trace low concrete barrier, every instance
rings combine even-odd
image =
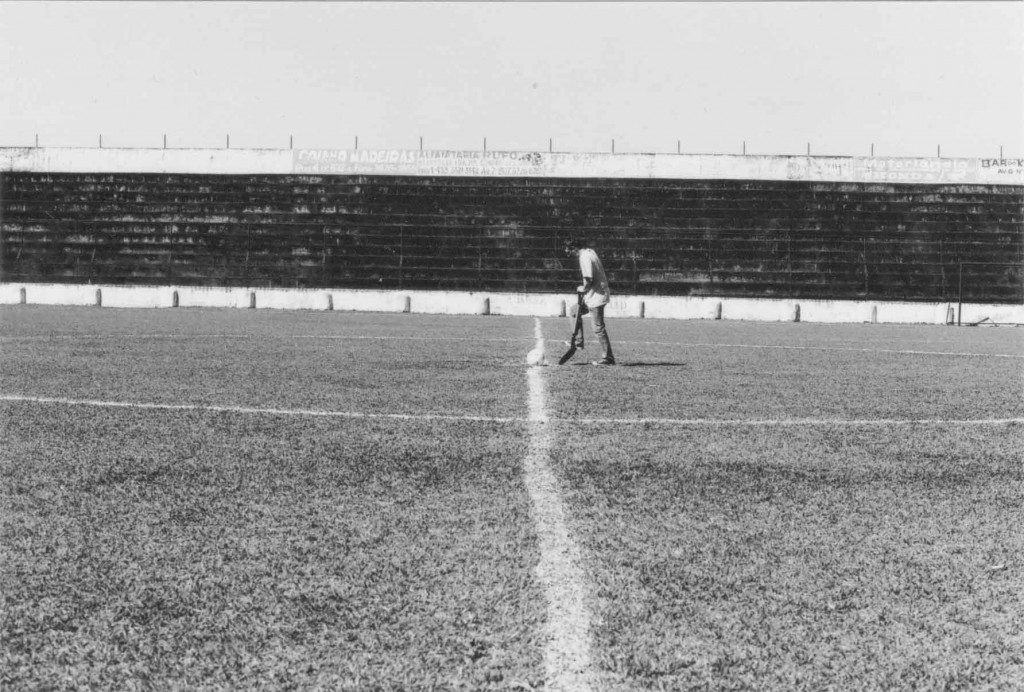
[[[324,310],[330,310],[334,299],[329,292],[322,289],[253,289],[256,297],[256,308],[283,309]]]
[[[733,319],[732,314],[727,314],[723,306],[721,314],[717,311],[725,301],[721,298],[709,297],[671,297],[656,296],[644,298],[646,318],[676,319]]]
[[[0,284],[0,304],[8,305],[11,304],[18,304],[24,302],[28,300],[22,300],[22,296],[28,294],[24,293],[24,285],[20,284]]]
[[[878,323],[913,323],[944,324],[948,302],[930,303],[879,303]]]
[[[963,304],[961,314],[959,318],[963,324],[978,322],[985,318],[997,324],[1024,324],[1024,306],[980,304]],[[952,303],[953,309],[957,310],[957,305]]]
[[[645,297],[631,296],[620,296],[614,295],[606,308],[605,315],[610,318],[647,317]]]
[[[248,308],[250,304],[250,293],[252,289],[244,288],[185,287],[170,287],[170,291],[177,290],[179,295],[179,307],[215,307]]]
[[[562,301],[566,299],[561,294],[530,294],[496,293],[491,295],[491,314],[498,315],[523,316],[537,316],[556,317],[562,315]]]
[[[97,286],[93,285],[36,284],[25,284],[16,286],[14,292],[15,298],[12,302],[20,302],[18,288],[25,287],[25,304],[56,305],[83,306],[94,306],[96,302],[96,294]],[[6,291],[3,296],[6,300]]]
[[[437,291],[399,291],[348,289],[219,288],[174,286],[130,286],[0,283],[0,304],[98,306],[109,308],[148,308],[199,307],[353,311],[434,314],[460,314],[562,317],[575,298],[566,294],[525,294]],[[1024,325],[1024,305],[928,303],[767,299],[735,299],[711,297],[615,296],[606,310],[606,316],[613,319],[630,318],[732,320],[783,322],[917,324],[947,324],[951,313],[965,325],[987,319],[993,323]]]
[[[156,287],[102,286],[102,299],[104,307],[129,308],[152,308],[173,307],[173,289],[166,287]],[[26,288],[26,302],[34,302],[28,294],[34,293],[34,285],[28,284]]]
[[[334,309],[338,311],[404,312],[405,299],[407,293],[396,291],[351,289],[347,290],[330,290]]]
[[[409,312],[429,314],[485,314],[488,310],[493,313],[492,302],[488,302],[490,295],[474,292],[438,291],[397,291],[399,295],[409,297]],[[389,293],[382,290],[381,294]]]
[[[801,309],[800,320],[804,322],[830,322],[853,323],[864,322],[869,323],[873,321],[873,309],[883,306],[880,314],[884,314],[884,306],[890,304],[881,304],[871,301],[800,300]],[[875,313],[875,322],[879,314]]]

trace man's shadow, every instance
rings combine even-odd
[[[649,362],[642,362],[637,361],[633,362],[618,362],[614,367],[677,367],[681,368],[688,367],[688,363],[678,362],[669,362],[665,361]],[[567,363],[566,365],[593,367],[590,362],[585,361]]]
[[[619,367],[687,367],[687,363],[679,362],[655,361],[657,362],[621,362],[616,365]]]

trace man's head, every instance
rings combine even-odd
[[[565,254],[572,256],[578,255],[579,251],[589,246],[587,239],[581,236],[572,236],[564,241],[564,248]]]

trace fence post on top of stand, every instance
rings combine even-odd
[[[958,297],[957,318],[956,320],[957,326],[961,326],[963,294],[963,263],[961,262],[958,266]]]

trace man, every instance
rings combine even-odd
[[[606,275],[599,257],[586,241],[575,239],[567,244],[567,252],[578,257],[583,283],[577,288],[577,292],[583,293],[584,303],[591,316],[593,331],[603,349],[602,359],[591,362],[596,366],[605,366],[616,365],[604,319],[604,310],[610,299],[610,291]]]

